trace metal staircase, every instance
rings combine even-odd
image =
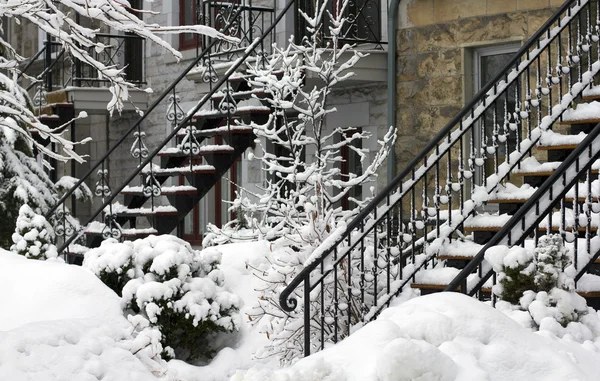
[[[201,21],[239,39],[238,45],[204,37],[196,39],[197,56],[187,67],[156,99],[139,119],[120,138],[59,201],[47,214],[46,218],[53,219],[56,226],[64,226],[61,230],[73,233],[64,235],[59,251],[69,254],[73,243],[87,235],[87,246],[96,247],[106,238],[131,239],[176,231],[180,234],[183,219],[221,178],[255,140],[249,123],[267,123],[272,110],[265,105],[268,93],[250,87],[247,75],[243,73],[246,62],[265,59],[274,40],[276,26],[294,6],[294,0],[289,0],[276,16],[274,7],[256,6],[240,1],[227,2],[202,1]],[[83,231],[69,225],[67,202],[78,187],[86,181],[95,183],[94,192],[102,201],[82,222]],[[178,90],[183,87],[187,74],[198,72],[209,85],[209,91],[185,114],[179,104]],[[173,127],[168,136],[149,149],[148,136],[142,126],[151,117],[161,111],[167,109],[166,118]],[[124,181],[111,186],[111,159],[116,153],[128,151],[138,165]],[[187,181],[187,185],[177,185],[182,175]],[[253,103],[248,105],[241,102],[252,99]]]
[[[385,189],[346,227],[332,233],[332,237],[316,251],[303,270],[280,295],[280,306],[291,314],[301,303],[304,322],[304,351],[307,355],[347,336],[357,327],[375,318],[394,298],[412,287],[424,293],[448,289],[488,298],[496,276],[484,259],[485,250],[495,244],[533,245],[542,234],[559,232],[575,253],[576,279],[580,281],[593,266],[599,255],[595,237],[599,225],[598,144],[600,105],[593,103],[600,93],[593,83],[600,69],[600,9],[598,0],[570,0],[565,2],[505,66],[429,143]],[[588,291],[587,297],[600,296]]]

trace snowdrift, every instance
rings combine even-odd
[[[244,373],[240,372],[233,377],[231,381],[315,381],[319,380],[376,381],[463,381],[484,380],[495,381],[518,380],[571,381],[598,380],[597,365],[600,361],[597,345],[589,341],[581,344],[567,338],[559,339],[549,333],[544,334],[534,333],[520,325],[499,311],[476,300],[457,293],[444,293],[420,297],[384,311],[378,319],[359,330],[339,344],[301,360],[290,368],[274,371],[251,369]]]
[[[35,261],[0,249],[0,380],[70,380],[85,381],[90,380],[119,381],[126,380],[137,381],[157,379],[143,362],[131,352],[134,341],[131,335],[132,325],[123,317],[119,297],[90,272],[80,267],[67,265],[58,261]]]

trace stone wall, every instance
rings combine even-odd
[[[401,171],[407,164],[447,122],[452,119],[472,95],[469,67],[472,52],[475,48],[512,42],[524,42],[540,28],[562,2],[557,0],[415,0],[401,3],[399,26],[397,33],[397,113],[398,139],[396,147],[397,161],[397,171]]]

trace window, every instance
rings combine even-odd
[[[197,5],[196,0],[179,0],[179,11],[180,25],[193,25],[197,24]],[[179,35],[179,50],[186,50],[196,48],[198,41],[198,34],[186,33]]]

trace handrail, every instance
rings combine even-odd
[[[189,111],[185,117],[162,142],[162,143],[143,160],[137,168],[103,203],[91,216],[84,225],[86,225],[95,219],[117,196],[142,170],[145,167],[153,160],[162,149],[177,134],[179,130],[186,126],[195,113],[207,102],[230,77],[245,61],[252,53],[255,48],[260,45],[263,40],[268,37],[277,24],[281,21],[296,0],[289,0],[271,25],[249,46],[244,54],[238,58],[222,77],[214,86],[208,94],[204,95],[202,99]],[[61,246],[57,251],[62,252],[72,242],[79,236],[73,233]],[[204,57],[201,53],[188,68],[190,70]],[[58,204],[50,211],[45,215],[48,219],[56,209]],[[70,194],[83,182],[80,179],[71,190]],[[216,43],[216,39],[202,52],[204,53]],[[176,83],[169,86],[169,91],[173,89]],[[183,72],[178,79],[179,80],[188,72]],[[102,161],[101,159],[94,169],[98,167]],[[64,202],[66,194],[60,199]],[[157,101],[152,105],[156,107]],[[128,133],[134,130],[131,128]],[[88,175],[94,170],[90,170]],[[120,141],[125,140],[123,137]]]
[[[22,69],[17,77],[18,81],[25,73],[36,61],[39,57],[39,56],[45,52],[47,45],[44,45],[34,56],[30,58],[26,66]],[[61,44],[57,42],[51,41],[50,44],[53,45],[61,45]]]
[[[84,182],[88,178],[93,175],[106,159],[131,135],[152,112],[173,90],[183,79],[185,79],[187,74],[196,67],[209,51],[217,44],[217,40],[213,40],[206,48],[202,50],[198,56],[193,60],[190,63],[181,73],[158,97],[148,108],[136,123],[126,131],[116,143],[89,169],[87,173],[76,182],[74,186],[61,197],[58,201],[45,215],[47,219],[51,217],[61,204],[63,204]]]
[[[43,77],[54,68],[54,67],[63,55],[65,54],[66,50],[63,48],[48,67],[41,73],[37,76],[36,75],[36,80],[40,80]],[[27,91],[31,89],[38,82],[32,82],[26,89]]]
[[[595,160],[600,159],[600,141],[595,141],[600,135],[600,122],[589,132],[587,136],[528,200],[490,240],[478,253],[459,273],[449,284],[444,291],[456,291],[460,286],[462,293],[475,294],[477,286],[483,285],[482,281],[489,279],[493,270],[488,271],[475,288],[467,291],[466,282],[467,277],[481,265],[484,259],[486,251],[491,247],[499,245],[506,240],[510,240],[509,245],[520,245],[527,237],[560,201],[578,180],[580,176],[590,169]],[[578,173],[568,181],[560,181],[575,164],[579,165],[582,155],[589,151],[587,162],[580,168]],[[535,219],[522,229],[519,237],[515,239],[512,230],[527,216],[535,216]],[[544,212],[537,211],[532,213],[533,208],[540,209],[540,200],[544,200],[549,192],[550,203],[545,208]],[[552,187],[558,183],[563,188],[556,192]],[[596,152],[592,154],[592,143],[597,144]]]
[[[334,242],[328,242],[329,248],[323,250],[319,258],[307,265],[287,286],[280,295],[279,301],[282,308],[287,311],[292,311],[298,305],[295,299],[287,300],[293,291],[302,283],[303,279],[318,267],[323,259],[333,253],[334,249],[346,240],[353,231],[357,230],[366,219],[377,210],[377,206],[388,198],[401,185],[403,180],[412,173],[419,163],[427,157],[433,149],[445,140],[452,132],[452,128],[461,122],[463,118],[469,115],[474,107],[484,99],[489,91],[519,63],[523,55],[529,56],[529,51],[538,41],[560,17],[567,10],[575,3],[579,4],[580,0],[567,0],[517,52],[513,57],[461,110],[445,127],[432,138],[428,143],[390,183],[384,187],[354,219],[346,226],[344,234],[340,235]]]

